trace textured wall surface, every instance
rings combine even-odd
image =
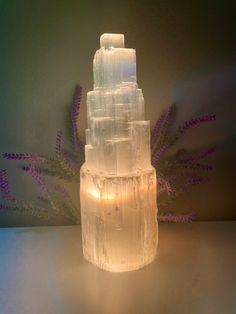
[[[115,2],[101,0],[97,5],[94,1],[54,1],[5,0],[0,2],[0,109],[0,151],[35,152],[50,154],[53,150],[53,145],[56,131],[64,126],[66,110],[71,101],[73,89],[76,83],[81,83],[85,93],[92,89],[92,62],[94,51],[98,48],[100,35],[105,32],[125,33],[126,47],[136,48],[138,62],[137,67],[139,84],[143,89],[146,105],[146,117],[153,124],[163,109],[175,101],[179,110],[179,122],[204,113],[215,113],[218,119],[214,124],[191,130],[179,144],[191,148],[217,144],[217,152],[210,162],[214,165],[215,169],[211,175],[212,181],[206,186],[200,186],[181,196],[171,207],[177,211],[196,211],[199,219],[236,219],[234,190],[235,186],[235,130],[236,70],[234,30],[235,26],[235,1],[198,1],[137,1],[123,0]],[[0,167],[8,169],[10,182],[15,194],[23,198],[31,198],[37,193],[37,189],[26,175],[19,170],[14,163],[0,159]],[[0,219],[1,226],[14,225],[45,224],[32,218],[1,214]],[[86,110],[84,97],[79,122],[82,135],[86,127]]]

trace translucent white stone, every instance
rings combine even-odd
[[[102,35],[101,34],[100,41],[100,46],[105,48],[109,48],[113,47],[118,48],[123,48],[124,46],[124,35],[122,34],[114,34],[106,33]]]
[[[83,253],[85,258],[99,267],[103,269],[115,272],[129,271],[141,268],[154,260],[156,252],[158,237],[158,229],[156,216],[157,212],[156,203],[156,177],[154,168],[139,175],[130,175],[117,177],[105,175],[98,175],[84,167],[81,168],[81,207],[82,231]]]
[[[86,132],[85,163],[81,169],[81,206],[83,245],[84,256],[91,262],[102,268],[112,271],[126,271],[140,268],[153,260],[156,253],[158,235],[157,231],[156,180],[155,169],[151,166],[150,151],[150,122],[145,120],[144,100],[142,90],[138,88],[136,77],[136,59],[135,50],[124,48],[124,34],[103,34],[100,39],[101,48],[95,54],[93,63],[94,75],[94,90],[87,93],[87,108],[88,128]]]
[[[150,144],[150,122],[148,121],[133,121],[132,124],[131,131],[132,129],[132,133],[133,155],[133,166],[135,170],[149,169],[151,166]],[[142,152],[146,152],[145,154]]]

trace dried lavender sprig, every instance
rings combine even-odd
[[[187,214],[178,214],[169,213],[165,214],[162,214],[158,215],[158,221],[165,222],[183,223],[191,223],[194,219],[195,215],[191,213]]]
[[[166,206],[167,205],[171,203],[175,198],[179,196],[185,191],[184,189],[180,189],[178,190],[174,189],[172,193],[170,195],[166,196],[166,194],[161,194],[157,199],[157,203],[158,207]]]
[[[54,186],[54,190],[60,194],[66,199],[70,199],[69,193],[67,191],[64,187],[58,184],[55,184]]]
[[[12,197],[11,193],[10,192],[9,184],[7,174],[7,170],[5,169],[0,169],[0,190],[3,197],[7,199],[11,199]]]
[[[190,119],[192,120],[187,121],[181,126],[179,127],[178,132],[181,134],[188,130],[189,129],[201,123],[209,122],[211,121],[215,121],[216,119],[216,115],[214,114],[208,114],[210,115],[206,115],[195,118]]]
[[[158,193],[158,204],[159,206],[160,204],[164,206],[171,202],[172,200],[184,192],[190,187],[202,184],[209,182],[209,178],[197,177],[196,175],[183,173],[185,174],[180,173],[182,174],[178,175],[168,177],[168,181],[170,185],[171,189],[169,194],[164,193]],[[157,191],[158,192],[158,188]]]
[[[171,186],[175,186],[176,184],[181,182],[182,188],[186,189],[187,188],[193,185],[197,185],[207,183],[210,181],[209,178],[199,176],[192,172],[186,172],[180,171],[182,172],[175,175],[169,175],[168,179],[171,185]]]
[[[170,146],[173,145],[180,136],[181,135],[190,128],[195,126],[203,122],[207,122],[216,120],[216,116],[214,115],[205,115],[205,116],[194,118],[190,120],[185,122],[184,125],[179,127],[176,135],[169,138],[169,140],[166,139],[165,136],[162,136],[162,140],[161,141],[157,139],[158,143],[158,146],[154,145],[152,149],[152,161],[154,166],[156,166],[158,162],[163,155]],[[168,124],[169,122],[169,125],[171,120],[171,116],[169,113],[169,121],[167,118],[166,123]],[[174,108],[173,106],[172,113],[172,119],[174,116]],[[210,154],[211,150],[209,153]]]
[[[154,126],[151,131],[151,146],[153,146],[157,139],[158,138],[161,127],[165,119],[166,113],[162,113],[158,120],[156,122]]]
[[[169,143],[165,143],[167,144],[162,145],[159,150],[157,150],[152,158],[152,164],[155,168],[156,167],[160,159],[164,153],[169,147]]]
[[[52,158],[48,158],[46,167],[41,167],[39,170],[40,173],[44,173],[45,174],[54,176],[59,178],[64,179],[67,181],[72,181],[79,182],[80,177],[79,174],[79,168],[77,164],[76,163],[74,167],[64,158],[57,158],[59,159]]]
[[[188,162],[184,162],[186,163],[182,163],[182,167],[188,169],[198,170],[209,171],[213,170],[213,167],[210,165],[196,163]]]
[[[168,194],[166,195],[171,195],[169,194],[173,193],[173,189],[169,181],[163,177],[163,176],[159,174],[157,178],[158,186],[157,191],[159,196],[160,195],[164,193]]]
[[[40,173],[39,172],[35,166],[30,164],[30,165],[22,167],[22,170],[28,172],[37,183],[38,183],[42,190],[46,195],[52,207],[55,212],[58,212],[58,209],[54,202],[54,201],[51,196],[49,188],[46,180],[42,174]]]
[[[181,157],[181,160],[187,161],[191,161],[191,162],[200,160],[201,159],[205,158],[212,154],[216,151],[215,147],[211,147],[209,148],[195,152],[191,154],[186,154]]]
[[[83,160],[81,164],[80,165],[80,160],[78,155],[64,148],[63,150],[62,148],[62,153],[64,158],[68,165],[69,165],[73,168],[76,167],[80,167],[84,161],[84,158]]]
[[[195,126],[199,124],[199,123],[213,121],[216,119],[216,115],[208,115],[200,117],[194,118],[189,121],[185,122],[184,125],[179,127],[177,133],[177,134],[170,136],[168,140],[164,137],[163,136],[162,140],[156,147],[156,144],[152,150],[152,162],[154,166],[158,166],[157,165],[160,159],[169,147],[173,145],[180,136],[181,135],[190,128]],[[210,152],[204,152],[202,156],[200,155],[198,159],[203,158],[213,152],[213,149],[212,149],[208,151]],[[182,154],[184,150],[181,150],[181,154]]]
[[[56,138],[55,149],[55,153],[57,157],[61,155],[62,145],[63,137],[63,133],[60,129],[57,133]]]
[[[35,167],[36,166],[29,164],[31,165],[24,166],[23,165],[22,170],[28,172],[31,176],[40,186],[44,193],[49,194],[49,189],[46,181],[43,175],[38,172]]]
[[[82,89],[80,85],[77,85],[75,89],[71,108],[70,113],[70,118],[72,126],[72,139],[75,151],[79,146],[79,148],[82,147],[82,144],[79,138],[79,135],[77,125],[77,121],[79,113],[79,111],[81,103],[82,93]]]
[[[207,183],[210,181],[209,178],[205,178],[198,176],[193,176],[193,177],[188,179],[188,183],[192,185],[197,185]]]
[[[174,119],[176,114],[176,109],[175,104],[172,104],[171,106],[167,108],[166,112],[163,113],[164,117],[163,116],[163,121],[161,122],[159,127],[156,127],[156,131],[152,133],[153,138],[152,143],[152,152],[155,152],[158,148],[162,146],[164,136]]]
[[[18,153],[8,153],[6,152],[2,154],[2,157],[9,160],[24,160],[33,161],[41,163],[45,161],[47,159],[43,156],[41,156],[36,154]]]
[[[11,212],[13,211],[25,214],[29,214],[37,217],[40,218],[48,219],[56,215],[51,212],[47,212],[47,211],[41,208],[38,208],[31,205],[30,204],[22,206],[13,205],[9,206],[8,205],[0,204],[0,212],[1,210],[4,211]]]
[[[179,150],[178,152],[173,155],[160,159],[158,154],[152,158],[152,164],[156,167],[158,168],[158,173],[160,172],[164,174],[165,172],[165,176],[178,170],[183,170],[188,169],[196,171],[196,170],[203,171],[212,171],[213,167],[212,166],[208,164],[204,164],[195,162],[194,158],[188,159],[188,157],[189,153],[188,153],[184,150]],[[199,159],[201,157],[204,158],[203,153],[200,157],[199,153]],[[195,155],[198,156],[197,152]],[[197,157],[196,160],[198,159]]]
[[[0,204],[0,211],[3,210],[9,210],[12,208],[9,206],[4,204]]]

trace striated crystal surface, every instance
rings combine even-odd
[[[100,39],[100,48],[96,53],[93,61],[94,83],[94,89],[87,94],[87,110],[88,128],[86,129],[85,162],[81,169],[81,204],[83,252],[86,259],[104,269],[112,271],[125,271],[137,269],[149,263],[155,258],[158,236],[156,214],[157,216],[156,195],[156,176],[155,169],[151,166],[150,153],[150,122],[145,120],[144,101],[142,90],[138,88],[136,76],[136,55],[134,49],[124,48],[124,34],[103,34]]]

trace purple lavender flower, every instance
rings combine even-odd
[[[33,161],[41,163],[45,161],[47,159],[44,157],[36,154],[18,153],[7,153],[7,152],[2,154],[2,157],[9,160],[24,160]]]
[[[0,190],[3,197],[7,199],[11,199],[12,197],[10,191],[7,175],[7,170],[5,169],[0,169]]]
[[[159,123],[157,122],[152,132],[151,143],[152,141],[152,164],[156,167],[160,159],[169,147],[172,145],[175,138],[169,134],[171,134],[169,130],[172,125],[176,115],[176,109],[175,104],[172,104],[166,111],[160,119]]]
[[[59,157],[61,153],[62,146],[63,134],[61,130],[60,129],[57,133],[56,139],[55,150],[56,156]]]
[[[0,211],[3,210],[7,210],[11,209],[11,207],[7,205],[3,204],[0,204]]]
[[[191,154],[186,155],[181,158],[184,161],[189,161],[191,162],[199,160],[207,157],[213,153],[215,152],[215,147],[210,147],[212,148],[208,148],[200,151],[195,152]]]
[[[165,118],[166,114],[164,112],[156,122],[153,128],[152,127],[151,136],[151,146],[153,146],[157,139],[158,139],[160,130]]]
[[[182,166],[184,168],[196,170],[210,171],[214,168],[210,165],[202,164],[189,162],[185,162]]]
[[[188,183],[191,185],[197,185],[207,183],[209,182],[209,178],[205,178],[198,176],[194,175],[188,179]]]
[[[80,141],[78,132],[77,123],[78,116],[81,103],[82,93],[82,89],[80,85],[77,85],[75,89],[74,95],[70,112],[70,116],[72,127],[72,136],[73,144],[76,151],[78,147],[79,148],[82,148],[83,146],[82,142]]]
[[[152,163],[154,167],[156,167],[158,163],[158,162],[162,156],[165,151],[169,148],[169,143],[166,143],[162,145],[159,150],[157,150],[152,158]]]
[[[158,220],[162,222],[167,222],[184,223],[191,223],[194,219],[194,217],[195,215],[191,213],[187,214],[178,214],[169,213],[165,214],[162,214],[158,215]]]
[[[160,117],[155,124],[152,130],[151,135],[151,146],[154,146],[155,142],[159,139],[160,139],[162,133],[165,132],[166,132],[167,127],[170,126],[171,122],[173,121],[176,114],[176,109],[175,104],[174,104],[167,108],[167,109]]]
[[[178,131],[182,134],[183,133],[192,127],[193,127],[201,123],[212,121],[214,121],[216,120],[216,116],[214,114],[211,114],[207,115],[191,119],[192,120],[187,121],[181,126],[180,126]]]
[[[176,174],[178,175],[172,175],[169,179],[172,185],[179,182],[179,183],[181,182],[182,187],[185,188],[186,188],[193,185],[197,185],[204,184],[210,181],[209,178],[204,177],[197,175],[196,174],[192,172],[188,172],[182,171],[183,172]]]

